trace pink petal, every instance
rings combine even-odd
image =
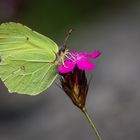
[[[91,62],[86,59],[82,59],[82,60],[77,61],[78,68],[82,70],[92,70],[96,68],[95,64]]]
[[[97,51],[99,50],[95,51],[90,54],[86,54],[86,57],[89,58],[96,58],[100,56],[101,55],[101,51]]]
[[[70,53],[73,55],[77,55],[78,54],[77,51],[71,51]]]
[[[87,58],[88,55],[90,55],[85,52],[81,52],[80,51],[79,56]]]
[[[69,60],[66,60],[64,61],[64,65],[61,65],[58,67],[58,70],[60,73],[67,73],[73,70],[74,68],[76,63],[75,62]],[[65,65],[65,66],[64,66]]]

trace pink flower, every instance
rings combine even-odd
[[[70,55],[69,58],[65,60],[63,65],[61,65],[58,67],[58,71],[61,73],[67,73],[71,71],[73,71],[74,67],[77,65],[80,70],[91,70],[95,69],[96,65],[95,67],[95,64],[90,61],[89,60],[89,59],[94,58],[96,58],[100,56],[101,52],[99,51],[95,51],[90,54],[85,53],[87,52],[83,52],[77,53],[76,51],[72,51],[71,53],[70,51]]]

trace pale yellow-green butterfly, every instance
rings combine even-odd
[[[68,52],[68,51],[65,47],[59,50],[57,44],[53,41],[47,37],[40,34],[21,24],[17,23],[9,22],[11,23],[4,23],[0,25],[0,77],[8,89],[10,93],[16,92],[15,93],[31,95],[36,95],[47,89],[53,82],[57,76],[58,74],[57,68],[59,64],[63,63],[64,58]]]

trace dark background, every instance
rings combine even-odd
[[[54,0],[50,1],[46,0],[0,0],[0,22],[14,21],[19,22],[53,39],[58,45],[62,45],[67,31],[71,28],[75,29],[68,43],[68,47],[72,50],[88,51],[89,52],[96,49],[100,49],[102,53],[101,57],[95,62],[97,65],[97,69],[93,73],[93,78],[91,82],[86,104],[90,114],[102,136],[103,140],[140,140],[140,79],[140,62],[140,2],[137,0],[85,0],[87,1],[73,0],[69,1],[63,0]],[[65,94],[55,83],[45,92],[37,96],[32,96],[13,94],[9,94],[2,82],[0,84],[0,140],[86,140],[92,140],[96,138],[83,114],[72,104],[70,100]]]

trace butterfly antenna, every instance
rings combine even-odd
[[[67,36],[66,36],[63,44],[63,48],[66,49],[66,45],[67,41],[71,35],[71,34],[73,30],[74,29],[70,29],[67,34]]]

